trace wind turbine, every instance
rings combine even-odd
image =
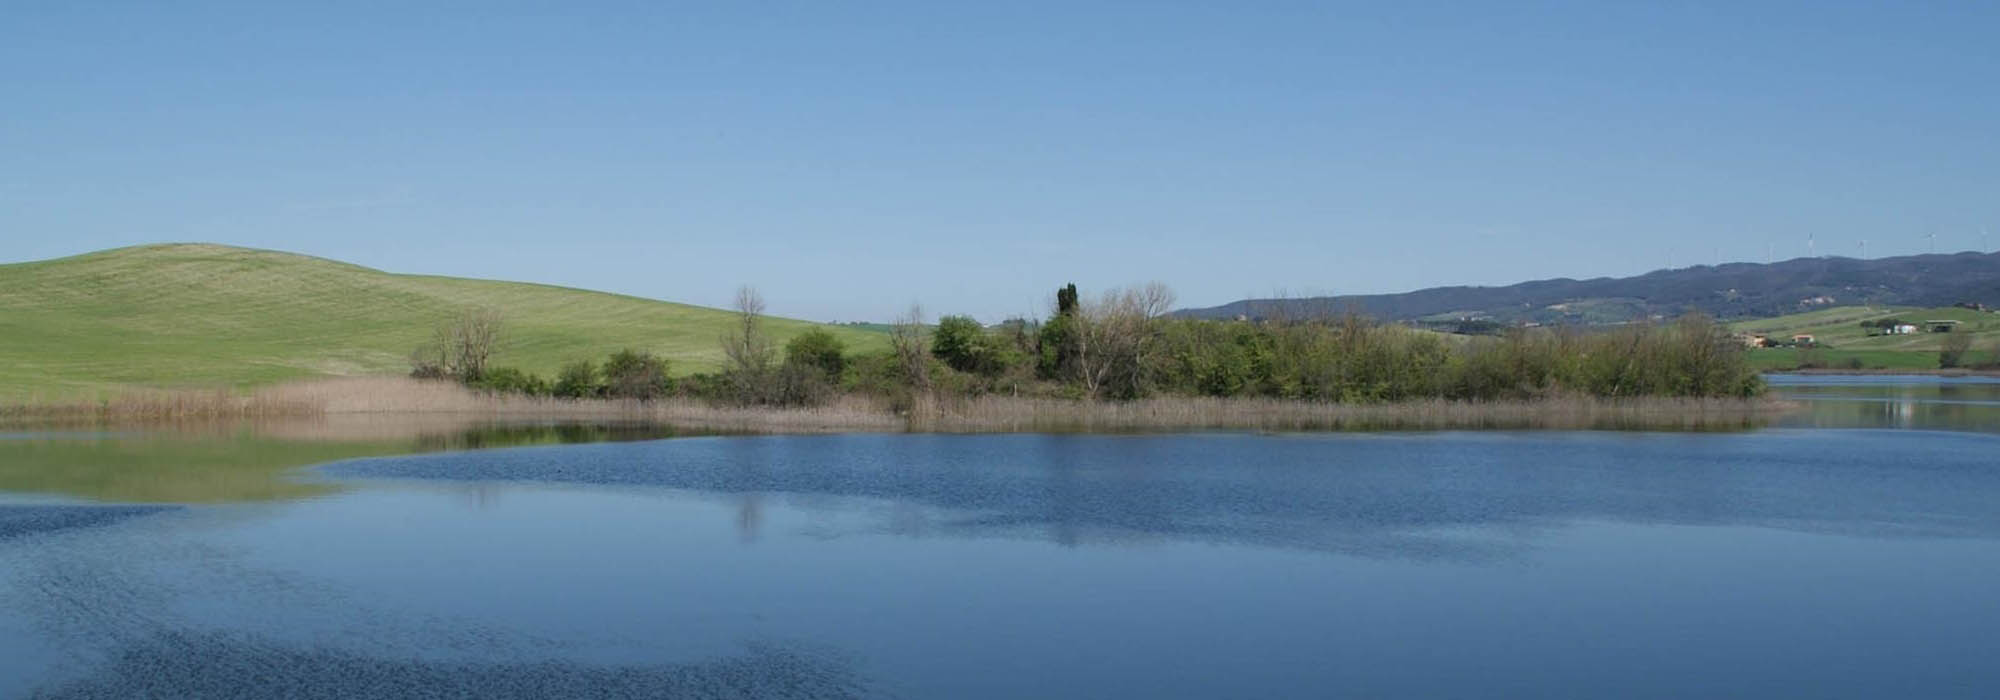
[[[1936,236],[1935,232],[1927,233],[1927,237],[1929,244],[1929,254],[1935,254],[1935,242]]]
[[[1808,241],[1809,257],[1816,257],[1816,243],[1813,235],[1809,233]]]
[[[1858,258],[1865,259],[1865,251],[1866,241],[1865,239],[1861,239],[1858,244],[1859,252],[1857,256]]]

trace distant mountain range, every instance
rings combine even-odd
[[[1835,257],[1801,258],[1770,264],[1741,263],[1662,270],[1627,278],[1549,279],[1498,287],[1441,287],[1396,294],[1354,295],[1292,299],[1248,299],[1214,307],[1176,311],[1177,315],[1196,318],[1275,317],[1353,311],[1383,320],[1428,321],[1486,320],[1504,323],[1614,323],[1699,310],[1726,319],[1782,315],[1831,306],[1857,304],[1943,306],[1971,302],[2000,307],[2000,253],[1966,252],[1871,259]]]

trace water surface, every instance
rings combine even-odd
[[[874,435],[644,438],[661,434],[540,427],[336,439],[256,430],[207,435],[29,435],[0,440],[0,695],[0,697],[393,697],[402,695],[664,697],[1992,697],[1999,695],[2000,621],[2000,489],[1997,384],[1780,384],[1808,408],[1771,428],[1740,433],[1506,432],[1273,435]]]

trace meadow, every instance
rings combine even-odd
[[[1927,371],[1939,369],[1938,354],[1945,335],[1925,332],[1902,335],[1872,335],[1862,322],[1896,319],[1920,325],[1931,320],[1959,320],[1959,329],[1973,339],[1969,362],[1980,364],[1995,362],[1994,354],[2000,351],[2000,314],[1952,307],[1847,306],[1776,317],[1735,322],[1729,325],[1735,332],[1763,334],[1777,341],[1789,340],[1793,335],[1810,334],[1822,345],[1816,352],[1818,365],[1833,369],[1850,369]],[[1758,369],[1775,371],[1796,369],[1807,356],[1794,348],[1768,348],[1751,351],[1749,359]]]
[[[565,363],[628,348],[671,358],[674,374],[717,369],[723,360],[719,340],[734,316],[717,309],[546,285],[398,274],[302,255],[202,244],[170,244],[117,249],[62,259],[0,266],[0,399],[44,401],[104,397],[139,388],[248,388],[301,379],[405,373],[412,350],[429,339],[439,321],[473,308],[499,309],[505,329],[495,360],[505,365],[548,375]],[[886,335],[873,329],[772,318],[765,327],[779,342],[812,328],[825,328],[859,353],[887,348]]]

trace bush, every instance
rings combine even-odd
[[[847,364],[845,343],[837,337],[822,329],[814,328],[794,338],[785,345],[785,360],[787,364],[816,369],[827,382],[837,381],[844,374]]]
[[[666,395],[672,388],[667,361],[648,352],[641,352],[627,349],[615,353],[608,358],[603,368],[604,395],[613,398],[649,400]]]
[[[932,354],[942,360],[949,366],[960,371],[971,371],[978,360],[984,328],[975,320],[966,316],[945,316],[940,318],[933,333]]]
[[[714,373],[697,373],[682,378],[674,385],[678,394],[715,402],[726,402],[734,400],[733,388],[725,375]]]
[[[411,371],[409,377],[422,380],[442,380],[451,378],[451,374],[440,365],[421,359],[413,359]]]
[[[508,367],[487,370],[483,377],[468,385],[477,390],[500,394],[517,394],[531,396],[543,396],[551,394],[551,386],[544,380],[537,376],[515,368]]]
[[[564,366],[552,388],[553,394],[558,397],[576,399],[597,397],[603,394],[603,388],[598,382],[599,375],[596,366],[588,360],[580,360]]]
[[[1018,349],[1020,342],[1017,330],[991,334],[975,320],[964,316],[948,316],[941,319],[933,334],[932,355],[953,370],[992,379],[1007,373],[1009,369],[1025,363],[1025,354]]]
[[[1966,355],[1970,351],[1972,343],[1971,334],[1964,332],[1946,333],[1940,347],[1939,360],[1939,367],[1945,369],[1958,368],[1965,365]]]
[[[1074,312],[1061,313],[1047,322],[1038,330],[1036,365],[1038,376],[1047,379],[1059,379],[1068,375],[1074,365],[1079,330]]]
[[[1441,335],[1351,316],[1302,322],[1165,320],[1153,330],[1163,350],[1147,382],[1171,393],[1219,396],[1247,396],[1355,403],[1440,398],[1472,400],[1527,399],[1572,393],[1602,396],[1740,396],[1761,392],[1761,380],[1749,364],[1746,351],[1722,326],[1703,316],[1690,316],[1664,326],[1635,326],[1589,334],[1563,329],[1510,329],[1496,337],[1461,337],[1448,343]]]
[[[822,366],[788,360],[777,371],[777,394],[773,399],[776,404],[788,406],[814,406],[823,404],[832,398],[836,389],[829,381]]]

